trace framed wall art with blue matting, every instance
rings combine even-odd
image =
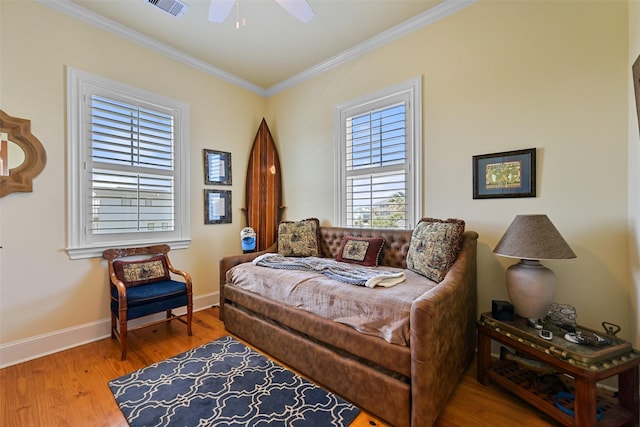
[[[473,199],[499,198],[536,197],[536,148],[527,149],[473,156]]]

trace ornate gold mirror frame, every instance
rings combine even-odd
[[[2,142],[2,148],[0,151],[2,158],[3,169],[7,170],[7,174],[0,175],[0,197],[15,192],[32,192],[32,181],[43,169],[46,163],[46,152],[40,141],[31,133],[29,120],[13,117],[0,110],[0,133],[7,134],[7,140]],[[10,169],[6,166],[7,160],[7,144],[14,143],[24,152],[24,159],[22,163]]]
[[[636,103],[636,107],[638,119],[638,123],[639,131],[640,133],[640,55],[638,57],[632,66],[632,71],[634,86],[635,95]]]

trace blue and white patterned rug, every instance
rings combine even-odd
[[[360,412],[358,408],[330,393],[277,364],[229,336],[226,336],[161,362],[149,366],[109,382],[109,386],[121,410],[131,426],[296,426],[348,426]]]

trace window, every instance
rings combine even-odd
[[[369,96],[336,107],[336,167],[338,178],[338,187],[336,193],[336,221],[340,226],[367,228],[388,228],[411,229],[420,217],[421,197],[421,80],[417,78],[399,85],[385,89]]]
[[[100,256],[106,247],[169,243],[175,248],[187,248],[189,241],[189,178],[188,145],[189,112],[186,104],[70,68],[68,72],[68,183],[68,253],[72,259]]]

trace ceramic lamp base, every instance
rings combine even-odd
[[[546,316],[548,309],[554,298],[557,286],[555,273],[551,270],[545,267],[536,260],[522,260],[517,264],[513,265],[508,268],[506,274],[506,281],[509,297],[515,308],[516,314],[522,317],[533,319],[541,319]]]

